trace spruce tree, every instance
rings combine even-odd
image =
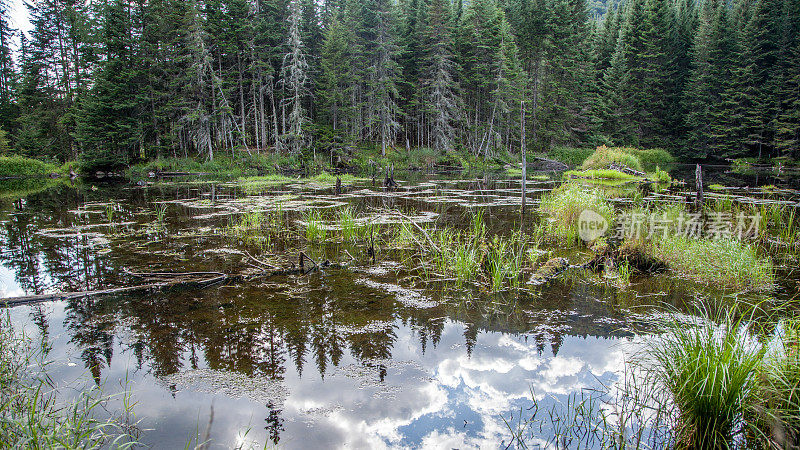
[[[16,122],[18,114],[15,95],[17,76],[13,55],[12,40],[17,31],[11,27],[9,20],[10,14],[8,3],[4,0],[0,0],[0,128],[12,133],[16,130]]]
[[[349,75],[353,66],[351,47],[354,38],[343,18],[343,12],[338,12],[330,21],[324,33],[324,40],[321,47],[320,73],[316,97],[321,105],[320,116],[335,132],[341,128],[342,121],[346,120],[350,83]]]
[[[400,125],[398,118],[400,112],[397,100],[400,69],[397,59],[400,50],[396,42],[393,24],[392,5],[389,0],[367,0],[362,7],[363,21],[361,31],[361,38],[366,66],[364,93],[364,123],[370,138],[379,140],[381,147],[381,154],[385,155],[387,146],[392,145],[395,141]]]
[[[456,66],[452,46],[451,17],[446,0],[431,0],[427,8],[427,23],[424,32],[424,57],[422,61],[423,86],[425,94],[425,111],[430,123],[431,143],[432,147],[440,151],[447,151],[454,147],[457,134],[456,126],[460,123],[462,106],[458,84],[456,80]]]
[[[104,39],[104,62],[95,77],[95,83],[90,92],[81,102],[77,118],[77,135],[84,148],[80,158],[84,170],[102,169],[107,170],[118,169],[129,164],[141,144],[141,128],[138,121],[139,103],[142,99],[139,93],[138,65],[129,36],[131,36],[131,16],[128,4],[125,0],[116,0],[107,6],[103,35]]]
[[[306,142],[304,127],[308,119],[303,103],[307,93],[308,68],[300,28],[301,12],[299,0],[292,0],[289,5],[289,33],[286,45],[287,49],[281,71],[281,82],[286,92],[282,106],[286,124],[284,128],[284,133],[281,137],[282,146],[292,153],[297,154]]]
[[[749,67],[751,80],[749,100],[752,108],[748,108],[746,121],[748,125],[745,131],[747,143],[759,157],[765,157],[771,154],[775,144],[775,136],[780,108],[780,86],[783,78],[781,56],[782,43],[781,26],[784,4],[783,0],[756,0],[752,7],[750,19],[745,28],[744,38],[745,46],[744,64]]]

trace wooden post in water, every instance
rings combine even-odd
[[[704,199],[702,168],[698,163],[696,166],[696,195],[695,204],[698,206],[702,206]]]
[[[522,171],[521,200],[521,214],[524,215],[526,207],[526,190],[527,170],[526,147],[525,118],[525,102],[521,101],[521,137]]]

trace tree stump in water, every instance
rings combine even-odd
[[[696,166],[696,195],[695,202],[696,206],[701,207],[704,201],[703,183],[702,168],[698,163]]]

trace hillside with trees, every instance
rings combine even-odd
[[[32,31],[22,34],[9,25],[8,2],[0,2],[0,137],[5,152],[58,162],[78,160],[88,169],[112,169],[167,156],[212,159],[217,155],[241,152],[288,155],[370,147],[383,154],[391,149],[424,147],[441,154],[460,153],[479,157],[516,154],[520,150],[524,124],[527,149],[545,153],[556,147],[634,146],[666,148],[682,159],[800,156],[800,3],[795,0],[625,0],[620,3],[579,0],[176,0],[71,2],[62,0],[43,0],[29,4]]]

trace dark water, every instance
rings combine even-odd
[[[310,248],[298,237],[276,241],[265,256],[282,265],[294,261],[299,249],[315,257],[347,262],[356,253],[351,269],[265,279],[195,290],[175,290],[80,299],[11,308],[13,322],[51,341],[52,376],[60,385],[68,388],[102,382],[108,394],[131,388],[143,441],[158,448],[180,448],[206,429],[213,404],[212,440],[220,449],[254,441],[288,448],[497,447],[509,436],[504,420],[530,405],[531,389],[544,408],[584,389],[615,383],[631,350],[645,337],[653,304],[681,304],[700,288],[666,274],[639,280],[623,291],[582,277],[566,277],[539,287],[491,295],[480,289],[448,290],[424,280],[388,249],[379,250],[375,264],[362,254],[363,248],[334,244]],[[222,230],[243,211],[274,210],[278,202],[287,214],[287,226],[299,230],[296,221],[308,207],[335,209],[348,203],[377,222],[392,222],[387,212],[395,209],[455,226],[466,226],[466,208],[482,206],[491,234],[519,228],[519,182],[479,180],[420,179],[389,195],[369,182],[359,182],[337,197],[329,186],[274,185],[254,190],[223,183],[180,183],[143,187],[116,185],[58,185],[42,191],[0,195],[0,297],[109,288],[141,282],[127,272],[241,271],[248,267],[241,250],[258,251],[250,245],[223,235]],[[554,184],[544,180],[529,187],[532,203]],[[589,255],[553,247],[553,255],[567,255],[575,263]],[[156,222],[157,205],[167,205],[164,227]],[[778,295],[792,295],[788,280]],[[106,212],[110,203],[114,209],[112,226]]]

